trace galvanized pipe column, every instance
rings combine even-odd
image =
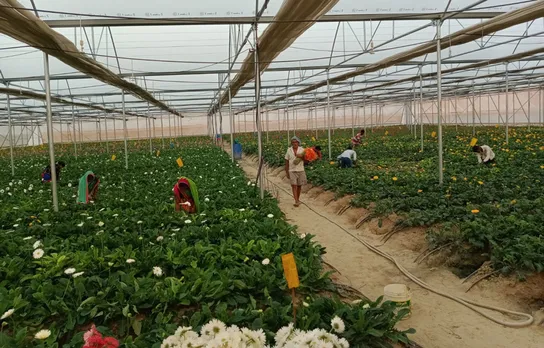
[[[227,80],[228,78],[228,85],[229,107],[230,133],[231,159],[233,163],[235,161],[234,154],[234,144],[235,122],[234,116],[232,109],[232,100],[231,87],[230,89],[231,83],[231,70],[230,72],[231,67],[232,45],[232,24],[229,27],[229,53],[228,62],[229,70]]]
[[[443,185],[443,150],[442,127],[442,86],[441,63],[441,29],[442,21],[440,20],[435,21],[437,36],[437,83],[438,101],[437,99],[438,106],[437,110],[438,124],[438,157],[439,165],[438,163],[439,177],[439,185]]]
[[[332,151],[331,132],[331,118],[330,97],[330,87],[329,74],[329,70],[327,70],[327,115],[328,135],[328,142],[329,160],[332,160]]]
[[[256,113],[257,134],[258,140],[258,147],[259,163],[261,169],[262,167],[263,156],[262,137],[261,109],[261,104],[260,100],[261,96],[261,82],[260,65],[259,58],[258,35],[258,18],[256,17],[254,24],[254,45],[255,53],[254,51],[255,62],[255,91]],[[262,169],[259,174],[260,174],[259,180],[260,194],[260,198],[264,200],[264,191],[265,187],[264,178],[264,172]],[[255,12],[256,16],[259,10],[259,0],[256,0],[256,10]]]
[[[77,147],[76,130],[76,126],[74,109],[74,105],[72,105],[72,123],[73,137],[74,151],[74,155],[77,160],[78,155],[77,151]],[[73,99],[72,97],[72,101],[73,103]]]
[[[49,152],[50,161],[51,183],[53,206],[55,212],[59,212],[57,189],[56,165],[54,148],[53,129],[52,117],[51,98],[50,82],[49,65],[49,59],[48,55],[44,52],[44,71],[45,81],[46,103],[46,116],[47,132]]]
[[[122,113],[123,117],[124,133],[124,141],[125,161],[125,169],[129,170],[128,169],[129,166],[128,161],[128,154],[127,135],[127,121],[125,113],[125,98],[124,89],[122,92]]]
[[[509,142],[509,100],[508,96],[509,90],[509,84],[508,67],[508,63],[506,63],[505,66],[505,93],[506,97],[505,114],[505,128],[506,134],[505,136],[507,145]]]
[[[10,95],[6,93],[7,99],[7,103],[8,123],[8,131],[9,135],[8,135],[10,150],[10,158],[12,177],[16,176],[15,175],[14,161],[13,146],[14,146],[13,141],[13,129],[11,115],[10,99]]]

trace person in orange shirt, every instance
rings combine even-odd
[[[304,165],[308,165],[312,162],[323,159],[322,158],[321,146],[315,146],[314,147],[308,148],[306,150],[304,160]]]

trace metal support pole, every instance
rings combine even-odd
[[[227,78],[228,82],[229,109],[230,133],[231,159],[233,163],[235,161],[234,154],[234,144],[235,122],[234,116],[232,109],[232,100],[231,87],[230,89],[231,83],[231,63],[232,57],[231,59],[232,53],[232,32],[234,28],[231,24],[229,27],[229,52],[228,63],[229,69]]]
[[[351,88],[351,105],[352,131],[352,137],[356,136],[355,135],[355,119],[354,102],[353,85],[352,83]]]
[[[57,180],[56,165],[54,148],[53,129],[52,117],[51,98],[50,80],[49,67],[49,59],[48,55],[44,52],[44,71],[45,81],[46,103],[46,118],[47,130],[49,153],[50,161],[51,183],[53,206],[55,212],[59,212],[57,189]]]
[[[508,67],[508,63],[505,63],[505,93],[506,97],[505,114],[505,127],[506,135],[505,133],[506,141],[507,146],[509,142],[509,100],[508,96],[509,90],[509,86]]]
[[[162,144],[162,148],[163,150],[165,146],[164,139],[164,128],[163,117],[161,114],[160,118],[161,116],[161,138]],[[208,118],[209,120],[209,117]]]
[[[318,138],[318,128],[319,130],[318,121],[318,115],[317,98],[317,92],[315,95],[316,98],[314,110],[315,118],[315,135],[316,141]]]
[[[125,97],[124,90],[122,90],[122,113],[123,117],[124,133],[124,140],[125,160],[125,169],[129,170],[128,169],[128,154],[127,135],[127,121],[125,113]]]
[[[472,88],[472,133],[473,137],[474,137],[476,133],[475,126],[475,112],[476,114],[475,105],[474,89],[474,85]],[[467,100],[468,102],[468,97]]]
[[[140,138],[140,132],[139,121],[139,117],[136,118],[137,122],[137,139],[139,142]]]
[[[531,96],[530,83],[528,83],[528,99],[527,103],[528,105],[527,110],[528,128],[529,132],[531,129]]]
[[[538,110],[540,111],[538,117],[538,122],[542,127],[542,121],[544,118],[544,108],[542,107],[543,101],[542,102],[542,97],[544,97],[544,93],[542,93],[542,87],[540,87],[540,89],[538,91]]]
[[[266,112],[266,143],[270,142],[269,141],[269,110],[267,107]],[[266,96],[265,97],[266,99]]]
[[[72,123],[73,137],[74,151],[74,155],[77,160],[78,155],[77,150],[77,145],[76,130],[76,126],[74,109],[74,105],[72,105]],[[72,97],[72,101],[73,103],[73,99]]]
[[[440,20],[435,21],[436,26],[437,38],[437,84],[438,98],[437,102],[438,132],[438,159],[439,163],[438,167],[439,173],[439,185],[443,185],[443,150],[442,127],[442,87],[441,64],[441,29],[442,21]]]
[[[254,24],[254,45],[255,53],[254,51],[255,63],[255,90],[256,112],[256,120],[257,130],[258,144],[259,164],[259,168],[262,168],[263,157],[262,140],[261,106],[260,97],[261,99],[261,82],[260,65],[259,58],[258,35],[258,25],[257,18],[256,16]],[[265,187],[264,178],[264,173],[261,169],[259,173],[260,175],[259,179],[260,195],[261,199],[264,199],[264,191]],[[259,10],[259,0],[256,0],[256,9],[255,13],[257,14]]]
[[[331,118],[330,97],[330,87],[329,74],[329,70],[327,70],[327,115],[328,135],[328,144],[329,160],[332,160],[332,152],[331,133]]]
[[[9,137],[8,135],[10,150],[10,158],[12,177],[16,176],[15,175],[14,161],[13,146],[14,146],[13,141],[13,129],[11,115],[10,99],[10,95],[8,93],[7,96],[7,103],[8,123],[8,129]]]
[[[151,123],[150,106],[148,101],[147,115],[148,115],[147,123],[148,128],[149,144],[150,154],[152,157],[153,152],[152,139],[152,132]]]
[[[169,142],[172,142],[172,131],[171,120],[171,116],[172,115],[168,114],[168,118],[169,132]]]
[[[424,147],[424,133],[423,106],[423,93],[422,89],[423,81],[421,73],[421,67],[420,69],[420,92],[419,109],[420,129],[420,133],[421,149],[420,149],[423,153]]]
[[[105,115],[104,120],[105,135],[106,149],[106,153],[109,154],[109,144],[108,127],[108,120],[106,116]]]

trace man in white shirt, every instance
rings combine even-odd
[[[354,165],[355,165],[357,158],[356,152],[353,150],[353,146],[349,145],[345,151],[337,158],[339,161],[341,169],[342,168],[350,168]]]
[[[486,145],[482,145],[484,146],[474,146],[473,148],[473,152],[475,152],[478,159],[479,164],[491,164],[495,162],[495,155],[491,148]]]
[[[291,140],[291,147],[289,147],[285,156],[285,169],[287,176],[290,180],[290,181],[295,202],[294,206],[296,207],[300,206],[300,198],[301,190],[302,186],[306,184],[307,180],[305,171],[304,166],[304,158],[305,150],[300,146],[301,142],[299,138],[295,136]]]

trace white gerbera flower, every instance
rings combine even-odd
[[[345,330],[345,324],[342,319],[337,316],[336,316],[332,319],[331,324],[332,327],[336,333],[343,333]]]
[[[22,239],[26,241],[27,240],[29,240],[33,238],[32,236],[31,236],[29,236]]]
[[[153,274],[158,277],[161,277],[163,273],[162,269],[159,267],[155,266],[154,268],[153,266]]]
[[[368,303],[363,305],[363,309],[369,309],[370,307],[370,306]]]
[[[348,341],[344,338],[340,338],[338,341],[338,345],[339,344],[341,348],[349,348],[350,346]]]
[[[20,225],[18,224],[14,224],[13,227],[16,228]]]
[[[77,225],[78,227],[82,227],[84,224],[84,222],[82,222]]]
[[[34,337],[39,340],[44,340],[48,338],[51,334],[51,331],[49,330],[43,329],[36,333]]]
[[[84,272],[77,272],[79,273],[75,273],[71,276],[74,278],[76,278],[84,274]]]
[[[252,347],[264,347],[266,343],[266,336],[263,330],[261,328],[257,331],[253,331],[246,328],[242,328],[241,330],[242,336],[242,340],[245,342],[247,346]]]
[[[184,223],[187,224],[191,224],[192,222],[192,221],[188,219],[189,220],[185,220]]]
[[[15,311],[13,308],[8,310],[0,317],[0,320],[2,320],[6,319],[11,316],[14,312]]]
[[[203,326],[201,330],[201,334],[202,338],[207,339],[212,339],[216,337],[218,335],[225,332],[226,330],[226,325],[222,322],[216,319],[213,319],[207,324]]]
[[[72,184],[70,183],[69,182],[67,186],[70,188],[72,187]]]
[[[248,181],[247,184],[247,186],[250,186],[252,184],[251,181]]]
[[[142,222],[141,220],[136,223],[138,224],[143,224],[143,220]]]
[[[210,200],[207,196],[204,200],[205,202],[209,202]]]
[[[67,269],[63,272],[67,275],[71,275],[75,273],[76,269],[74,268],[69,268]]]
[[[100,221],[98,224],[99,227],[103,227],[104,226],[104,222]]]
[[[309,307],[309,304],[307,302],[303,302],[303,306],[307,308]]]
[[[268,214],[267,216],[268,218],[272,218],[275,216],[272,214]]]
[[[113,217],[118,217],[118,214],[114,214]]]
[[[242,208],[238,210],[241,212],[244,212],[245,210],[246,209]]]
[[[158,236],[156,240],[157,242],[161,242],[164,238],[163,236]]]
[[[306,238],[307,235],[304,233],[300,235],[301,240],[302,239]]]
[[[126,263],[131,264],[137,261],[133,259],[128,259],[127,258]]]
[[[263,261],[262,259],[262,264],[264,265],[268,265],[270,262],[271,261],[267,258],[266,257]]]
[[[44,250],[42,249],[38,249],[34,250],[33,254],[33,258],[36,259],[40,259],[42,258],[44,254]]]

